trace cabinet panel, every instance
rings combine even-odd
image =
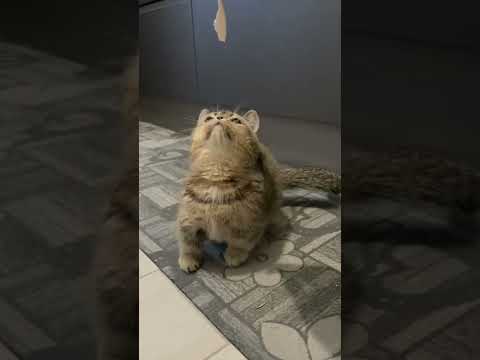
[[[228,36],[226,45],[218,41],[212,25],[217,9],[217,0],[192,0],[193,8],[200,96],[201,100],[211,104],[241,105],[243,107],[250,107],[272,114],[305,118],[336,124],[340,124],[340,0],[261,0],[225,1],[228,23]]]
[[[147,5],[140,9],[140,46],[141,58],[140,62],[141,90],[143,95],[166,96],[189,100],[195,96],[197,87],[195,71],[195,59],[191,7],[191,0],[166,0]]]

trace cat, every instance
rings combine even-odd
[[[138,170],[139,102],[138,73],[138,55],[129,64],[125,73],[126,84],[124,102],[122,110],[122,127],[125,137],[125,147],[124,162],[126,166],[116,184],[104,220],[103,225],[98,234],[92,274],[94,279],[96,307],[95,324],[98,331],[97,335],[98,343],[97,359],[101,360],[114,359],[133,359],[138,358],[138,311],[139,307],[138,290],[138,250],[139,246],[138,241],[138,183],[139,179]]]
[[[281,210],[283,188],[302,187],[340,193],[340,176],[327,170],[318,168],[309,168],[297,169],[280,167],[267,147],[260,142],[257,136],[260,123],[259,114],[253,109],[243,115],[230,111],[211,111],[204,109],[200,114],[192,134],[190,171],[185,181],[184,189],[178,208],[176,224],[176,235],[179,245],[179,255],[178,264],[183,271],[190,273],[198,270],[202,263],[202,243],[205,239],[218,243],[226,242],[227,246],[223,258],[227,266],[236,267],[246,262],[250,254],[268,235],[275,234],[285,228],[286,220]]]

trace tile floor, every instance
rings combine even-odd
[[[139,255],[140,275],[139,293],[140,301],[140,328],[139,332],[140,350],[140,360],[158,360],[162,359],[177,360],[239,360],[246,359],[210,322],[157,267],[141,250]],[[158,306],[159,302],[163,306]]]

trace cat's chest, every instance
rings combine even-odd
[[[206,225],[206,232],[207,238],[211,241],[220,243],[225,241],[229,234],[228,224],[222,223],[224,222],[217,221],[214,219],[210,219],[210,220]]]
[[[208,239],[215,242],[224,242],[228,239],[244,230],[249,228],[265,219],[266,215],[259,203],[258,204],[250,203],[248,206],[247,203],[238,203],[233,206],[226,205],[222,206],[204,207],[202,228],[204,231]]]

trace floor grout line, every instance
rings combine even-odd
[[[152,261],[145,251],[144,251],[140,248],[139,247],[139,252],[143,254],[143,257],[144,255],[149,263],[150,261],[155,268],[155,270],[150,271],[144,274],[139,276],[139,280],[151,274],[157,272],[155,271],[160,271],[159,267]],[[139,263],[140,261],[140,255],[139,257]],[[139,269],[140,267],[140,262],[139,264]]]
[[[160,276],[163,278],[158,281],[153,282],[151,286],[163,281],[168,282],[169,288],[164,288],[171,296],[176,297],[181,296],[184,300],[189,308],[195,310],[189,318],[196,321],[201,320],[203,324],[209,326],[213,331],[209,337],[205,340],[212,339],[216,339],[218,338],[216,346],[211,346],[215,350],[209,354],[208,353],[197,360],[205,360],[210,359],[232,344],[216,327],[197,307],[181,290],[177,288],[177,287],[168,276],[159,269],[145,275],[142,279],[151,276]],[[140,309],[141,307],[142,300],[140,300]]]
[[[211,327],[227,342],[227,345],[233,345],[219,329],[215,325],[197,306],[181,289],[177,287],[177,286],[164,272],[157,268],[158,269],[140,278],[142,279],[153,274],[159,273],[160,275],[164,277],[164,280],[169,282],[171,286],[171,290],[175,292],[182,298],[186,300],[190,306],[194,308],[196,313],[206,320]]]
[[[229,340],[224,337],[227,341],[227,343],[223,346],[209,355],[205,358],[204,359],[204,360],[208,360],[213,358],[216,355],[226,348],[230,346],[234,346],[228,341]]]
[[[139,277],[139,280],[144,278],[145,277],[158,271],[161,271],[157,268],[156,270],[153,270],[145,274],[144,274]]]

